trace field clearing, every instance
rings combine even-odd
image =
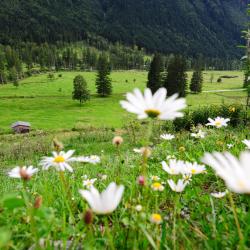
[[[113,96],[106,98],[100,98],[95,95],[95,72],[56,72],[54,80],[49,80],[47,74],[35,76],[22,80],[18,89],[11,84],[0,86],[0,118],[1,116],[0,131],[7,132],[11,124],[18,120],[29,121],[32,125],[32,129],[52,130],[69,129],[87,126],[103,127],[105,126],[117,128],[121,127],[128,118],[128,114],[123,111],[118,102],[123,99],[125,93],[132,90],[136,87],[144,89],[147,78],[147,72],[133,71],[118,71],[112,73],[113,87]],[[201,105],[228,103],[244,103],[246,94],[243,92],[225,92],[221,93],[202,93],[198,95],[188,95],[187,100],[189,107],[193,109]],[[243,72],[236,72],[225,71],[221,72],[213,72],[214,78],[213,83],[210,83],[211,72],[204,72],[204,85],[203,90],[238,89],[242,87],[243,77]],[[92,96],[91,100],[80,107],[78,102],[72,100],[71,96],[73,85],[73,78],[78,74],[83,75],[87,81]],[[222,84],[215,81],[222,75],[237,76],[237,78],[226,79],[222,78]],[[192,72],[188,72],[189,80]],[[62,77],[57,76],[62,73]]]

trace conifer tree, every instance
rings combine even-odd
[[[103,97],[108,96],[112,93],[112,82],[110,78],[111,69],[110,64],[106,55],[104,54],[100,55],[100,56],[98,60],[97,68],[98,72],[96,80],[97,93],[101,96]]]
[[[181,56],[174,56],[170,61],[168,66],[167,75],[164,82],[164,86],[167,90],[168,92],[168,96],[178,93],[180,97],[185,97],[187,93],[187,75],[186,71],[187,69],[186,60]]]
[[[74,87],[73,85],[72,99],[74,100],[78,100],[80,101],[80,105],[84,102],[90,99],[90,94],[88,89],[87,88],[87,83],[85,79],[80,75],[78,75],[74,78],[73,83]]]
[[[162,58],[160,54],[155,54],[153,59],[150,65],[150,67],[148,75],[147,87],[150,88],[153,93],[155,93],[161,86],[162,88],[162,74],[164,67]]]
[[[201,68],[199,61],[198,61],[195,66],[195,69],[192,76],[191,81],[190,88],[191,92],[196,93],[201,93],[202,89],[203,80],[203,76]]]

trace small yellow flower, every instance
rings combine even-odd
[[[152,214],[150,220],[152,223],[159,224],[162,222],[162,218],[160,214]]]
[[[184,152],[186,150],[184,146],[180,146],[182,147],[179,147],[179,151],[182,152]]]
[[[229,107],[229,112],[233,113],[237,110],[236,109],[235,107]]]
[[[151,187],[154,191],[163,191],[164,190],[164,186],[160,183],[158,182],[156,182],[152,184]]]
[[[219,146],[223,146],[224,144],[224,142],[222,141],[218,141],[220,140],[216,141],[216,144]]]

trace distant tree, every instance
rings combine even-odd
[[[51,81],[55,79],[55,75],[53,73],[49,73],[48,76],[47,76],[50,81]]]
[[[17,71],[16,71],[15,67],[14,67],[10,69],[9,74],[9,78],[13,83],[14,86],[17,87],[19,86],[18,77]]]
[[[90,99],[90,94],[88,89],[87,88],[87,83],[83,76],[79,75],[75,77],[73,81],[73,86],[72,99],[74,100],[78,100],[80,101],[80,105],[84,102]]]
[[[155,93],[161,86],[162,88],[162,74],[164,69],[163,62],[162,58],[160,54],[155,54],[151,63],[148,75],[147,87],[150,88],[153,93]]]
[[[181,56],[175,56],[170,60],[167,71],[167,75],[164,82],[164,86],[168,91],[168,95],[172,95],[176,93],[178,93],[180,97],[185,97],[187,93],[187,74],[186,72],[187,68],[185,59]]]
[[[97,68],[98,72],[96,80],[97,93],[101,96],[103,97],[108,96],[112,93],[112,82],[110,78],[111,69],[110,64],[106,55],[104,54],[100,55],[100,56],[98,60]]]
[[[193,73],[191,80],[190,88],[191,92],[196,93],[200,93],[202,90],[203,79],[203,75],[200,65],[196,65],[195,67],[195,71]]]

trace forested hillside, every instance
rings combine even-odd
[[[19,40],[37,42],[37,43],[61,41],[76,41],[88,38],[90,34],[102,36],[113,42],[118,41],[128,45],[137,45],[145,48],[151,52],[156,50],[166,53],[181,53],[190,56],[194,56],[200,53],[205,56],[214,57],[238,57],[242,52],[236,47],[240,43],[241,31],[246,21],[247,21],[245,11],[247,1],[237,0],[136,0],[2,0],[0,11],[0,43],[8,44],[12,44]]]

